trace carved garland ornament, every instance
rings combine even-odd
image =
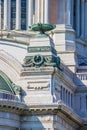
[[[34,67],[47,66],[59,67],[60,63],[60,58],[56,56],[43,56],[39,54],[38,54],[34,56],[27,56],[24,58],[24,62],[23,66],[26,67]]]

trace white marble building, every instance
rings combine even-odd
[[[87,130],[87,23],[87,0],[24,0],[0,0],[0,130]],[[47,35],[38,36],[38,32],[34,32],[28,27],[35,23],[55,24],[56,28],[52,31],[46,32]]]

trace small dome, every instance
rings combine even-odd
[[[16,94],[15,93],[12,87],[12,82],[8,77],[8,76],[1,71],[0,72],[0,92],[8,93],[12,94]]]

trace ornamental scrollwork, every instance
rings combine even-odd
[[[34,67],[47,66],[59,67],[60,63],[60,58],[56,56],[51,55],[53,56],[49,55],[51,56],[47,55],[49,56],[45,56],[39,54],[32,56],[33,57],[27,56],[25,57],[23,66],[26,67]]]
[[[28,56],[27,55],[24,59],[23,67],[24,66],[29,67],[33,66],[32,57]]]

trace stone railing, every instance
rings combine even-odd
[[[74,77],[74,81],[77,86],[82,87],[83,86],[87,86],[87,73],[83,72],[85,73],[76,73],[76,76]]]
[[[5,100],[14,101],[18,101],[19,103],[19,100],[17,96],[12,94],[1,92],[0,93],[0,100]]]
[[[81,80],[87,80],[87,73],[77,73],[77,78],[79,78]]]

